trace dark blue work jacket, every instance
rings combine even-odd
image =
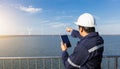
[[[81,37],[78,31],[74,30],[73,30],[71,34],[73,37],[77,37],[82,39],[79,41],[78,41],[77,45],[74,50],[72,54],[70,55],[66,52],[68,51],[63,51],[62,55],[62,59],[64,64],[66,68],[67,69],[101,69],[101,64],[103,51],[104,47],[103,48],[104,40],[99,35],[97,32],[93,32],[84,37]]]

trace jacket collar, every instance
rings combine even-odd
[[[89,38],[97,36],[99,36],[99,33],[97,32],[94,32],[90,33],[86,36],[81,39],[84,39]]]

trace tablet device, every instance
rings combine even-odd
[[[67,35],[62,35],[60,36],[63,43],[66,43],[67,47],[71,47],[71,44]]]

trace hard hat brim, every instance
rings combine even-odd
[[[74,22],[74,24],[78,26],[82,26],[84,25],[80,25],[80,23],[78,22]],[[91,26],[84,26],[85,27],[95,27],[95,25]]]
[[[74,22],[75,25],[79,25],[79,23],[78,22]]]

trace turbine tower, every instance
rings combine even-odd
[[[29,27],[27,29],[28,35],[31,35],[32,29],[33,28]]]

